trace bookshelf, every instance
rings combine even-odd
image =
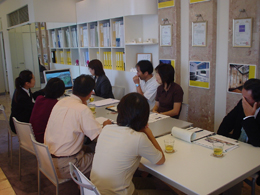
[[[131,70],[135,69],[136,61],[136,53],[152,53],[152,61],[155,67],[158,65],[159,60],[158,29],[157,0],[114,0],[100,1],[85,0],[77,3],[76,8],[77,20],[77,24],[62,23],[58,24],[48,24],[49,35],[50,39],[49,43],[51,47],[51,53],[56,53],[56,61],[52,63],[52,68],[56,69],[69,66],[76,73],[75,77],[81,74],[90,74],[87,65],[92,59],[100,59],[104,67],[106,74],[110,80],[112,85],[124,86],[127,92],[132,91],[132,78],[136,73]],[[70,39],[69,44],[64,43],[63,47],[59,46],[57,40],[54,44],[52,41],[58,38],[59,30],[61,35],[66,43],[66,31]],[[77,46],[73,45],[73,33],[77,32]],[[69,60],[65,60],[71,55],[71,65],[69,65]],[[63,53],[63,65],[60,53]],[[77,58],[79,66],[75,65]],[[72,29],[76,26],[76,31]],[[148,42],[148,39],[153,41]]]

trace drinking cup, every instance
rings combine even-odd
[[[220,142],[214,142],[213,145],[213,155],[217,157],[222,157],[223,155],[223,148],[224,144]]]
[[[174,144],[175,140],[173,138],[169,138],[164,140],[165,148],[165,152],[168,153],[173,153],[175,151],[174,148]]]

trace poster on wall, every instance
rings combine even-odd
[[[238,64],[231,63],[229,64],[228,77],[228,92],[237,93],[242,93],[242,89],[244,84],[248,79],[255,78],[256,74],[256,65],[252,65]]]
[[[189,86],[202,88],[206,88],[209,89],[210,87],[210,62],[208,61],[190,61],[189,66],[190,77],[189,80]]]
[[[233,22],[233,47],[251,47],[252,31],[252,18],[243,18],[241,19],[234,19]]]
[[[174,0],[158,0],[158,9],[170,7],[174,6]]]
[[[195,3],[203,2],[207,1],[211,1],[209,0],[190,0],[190,4]]]
[[[160,59],[159,62],[159,64],[164,63],[164,64],[168,64],[172,65],[175,70],[175,60],[173,59]]]

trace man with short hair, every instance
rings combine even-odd
[[[88,75],[81,75],[75,79],[73,89],[73,94],[69,97],[64,98],[58,101],[56,105],[53,108],[46,129],[44,139],[44,144],[47,145],[51,154],[56,171],[59,178],[70,178],[69,166],[69,162],[71,162],[77,166],[81,172],[85,174],[89,173],[91,169],[94,153],[87,146],[83,146],[84,139],[85,135],[93,141],[100,133],[102,129],[101,125],[96,121],[91,111],[87,105],[87,101],[90,97],[95,85],[94,79]],[[110,121],[105,121],[102,125],[111,124]]]
[[[227,115],[223,120],[219,128],[217,133],[221,135],[242,141],[258,147],[260,146],[260,114],[258,114],[260,109],[260,79],[250,79],[245,82],[242,92],[242,99],[238,103],[236,107],[229,113]]]
[[[154,107],[155,103],[155,98],[157,90],[157,89],[159,85],[156,80],[153,74],[153,70],[154,70],[153,66],[151,62],[147,60],[140,60],[136,65],[137,75],[133,77],[133,80],[136,86],[136,92],[144,96],[148,101],[150,108],[150,110]]]

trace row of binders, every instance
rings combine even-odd
[[[104,23],[101,23],[100,26],[100,47],[110,47],[110,23],[108,22]]]
[[[113,21],[112,28],[112,37],[113,35],[112,42],[112,46],[115,47],[124,47],[124,25],[123,20],[119,21]]]
[[[52,45],[53,48],[57,48],[74,47],[78,47],[77,40],[77,29],[76,27],[72,27],[71,30],[71,37],[70,34],[69,29],[64,30],[62,29],[58,30],[57,32],[57,36],[56,38],[56,34],[55,30],[51,31]]]
[[[55,63],[66,64],[71,65],[72,63],[71,56],[71,52],[69,51],[66,52],[66,56],[65,56],[63,51],[52,51],[52,62]],[[60,60],[60,62],[58,62],[57,58],[61,59]]]
[[[125,62],[124,64],[125,60],[125,56],[124,52],[116,52],[116,70],[125,71]]]
[[[103,62],[104,69],[112,69],[112,65],[111,52],[104,52],[103,54],[104,60],[104,64]]]

